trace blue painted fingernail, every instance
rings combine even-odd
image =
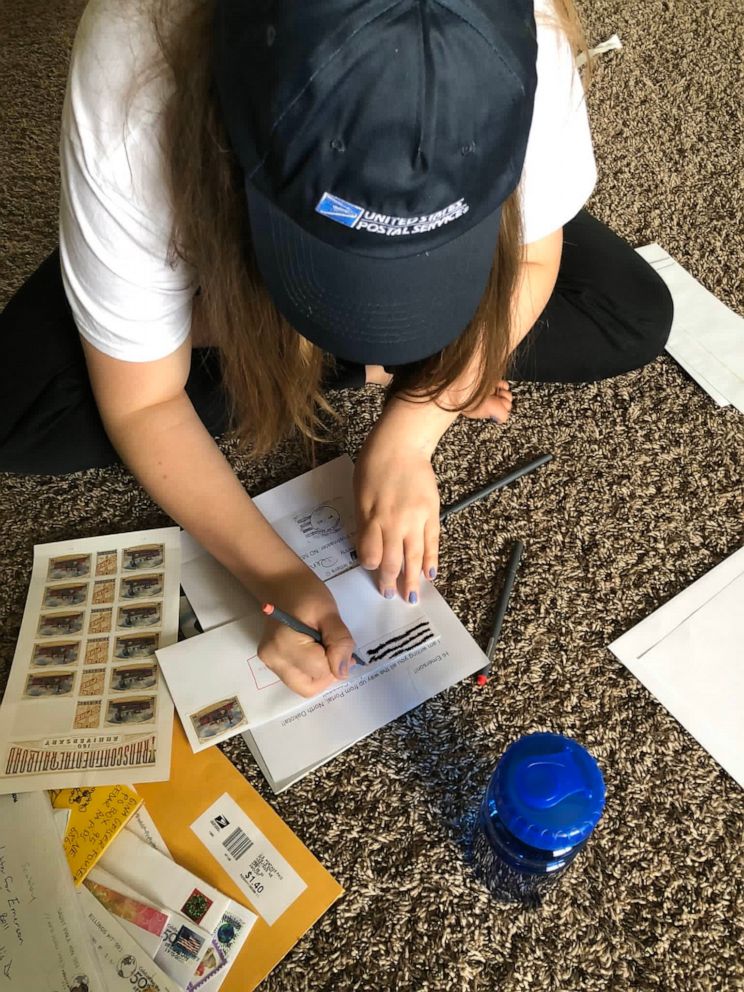
[[[409,593],[408,599],[409,603],[413,605],[417,604],[418,598],[417,594],[414,590]]]
[[[437,568],[435,567],[431,567],[428,572],[428,575],[431,580],[435,579],[437,574]]]
[[[390,600],[395,597],[395,590],[391,588],[386,588],[383,593],[385,599]]]
[[[345,679],[348,675],[349,667],[349,663],[347,659],[341,662],[339,669],[339,673],[341,677]]]
[[[495,423],[500,423],[500,422],[496,416],[491,416],[489,417],[490,421],[491,421]]]

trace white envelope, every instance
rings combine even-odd
[[[635,249],[657,272],[667,285],[674,303],[674,317],[666,349],[679,363],[712,397],[718,405],[732,404],[744,413],[744,320],[711,293],[677,262],[657,242]]]
[[[101,867],[126,883],[153,905],[165,907],[181,914],[204,930],[211,932],[215,929],[228,906],[230,899],[140,839],[130,831],[123,830],[108,847],[99,861]]]
[[[610,649],[743,788],[744,781],[744,547],[610,645]]]

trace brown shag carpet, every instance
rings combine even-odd
[[[732,409],[720,409],[666,356],[644,370],[597,386],[517,386],[515,411],[508,426],[461,423],[446,436],[435,458],[444,501],[545,450],[556,455],[551,468],[450,520],[443,535],[440,588],[473,635],[485,645],[493,597],[513,538],[523,539],[527,552],[500,648],[496,675],[482,691],[463,683],[365,741],[272,802],[283,817],[348,890],[264,984],[267,992],[591,992],[727,992],[742,988],[741,867],[744,805],[740,789],[605,649],[610,641],[742,545],[742,417]],[[735,0],[584,0],[584,14],[592,45],[618,31],[625,49],[601,59],[590,101],[601,178],[590,208],[636,245],[656,239],[721,298],[733,306],[742,258],[738,36],[741,10]],[[544,728],[576,736],[599,758],[608,783],[608,808],[591,844],[540,912],[500,907],[473,879],[463,857],[464,825],[502,748],[517,736]],[[70,47],[81,0],[3,0],[0,173],[3,224],[0,289],[3,301],[54,245],[56,238],[58,120]],[[34,543],[156,525],[165,518],[122,468],[58,478],[1,478],[0,656],[7,669],[20,623]],[[336,398],[341,417],[337,440],[320,457],[356,451],[378,411],[381,397],[372,390]],[[309,467],[298,445],[288,444],[259,464],[234,463],[250,492],[258,492]],[[258,789],[271,798],[241,741],[224,749]]]

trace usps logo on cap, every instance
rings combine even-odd
[[[364,212],[364,208],[332,194],[325,192],[316,206],[315,211],[329,219],[348,227],[354,227]]]
[[[329,219],[360,232],[391,237],[404,237],[423,234],[436,230],[459,219],[469,212],[470,208],[465,199],[461,198],[430,214],[406,217],[375,212],[345,200],[326,191],[316,206],[315,211]]]

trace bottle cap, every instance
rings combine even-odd
[[[605,799],[605,784],[600,770],[595,760],[580,744],[564,736],[550,733],[536,733],[519,738],[506,749],[496,768],[489,791],[499,816],[506,829],[523,842],[538,849],[553,851],[578,845],[590,835],[603,811]]]

